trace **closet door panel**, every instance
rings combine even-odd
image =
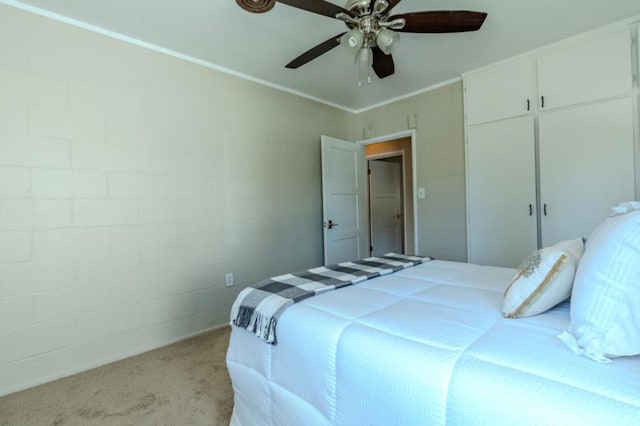
[[[534,120],[532,116],[524,116],[495,122],[469,127],[467,148],[468,168],[469,262],[481,264],[510,267],[516,267],[533,251],[537,248],[537,238],[535,208],[535,183]]]
[[[544,55],[538,58],[538,79],[540,110],[545,110],[632,93],[631,39],[629,31],[625,30],[608,36],[574,45],[553,53]],[[544,106],[540,103],[544,96]]]
[[[589,236],[594,227],[608,215],[611,207],[622,201],[632,200],[634,196],[634,147],[632,98],[623,98],[616,100],[541,114],[539,118],[540,186],[542,209],[542,243],[544,247],[565,239]]]
[[[496,69],[466,76],[464,81],[465,87],[465,100],[468,125],[472,125],[526,114],[532,110],[535,103],[535,65],[532,59],[518,61]]]

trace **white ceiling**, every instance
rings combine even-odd
[[[284,64],[319,43],[344,31],[345,27],[341,21],[310,13],[281,4],[265,14],[251,14],[239,8],[233,0],[7,0],[0,2],[38,12],[35,8],[68,18],[80,25],[87,24],[191,57],[218,67],[316,98],[352,111],[358,111],[458,77],[462,73],[600,26],[640,15],[640,1],[636,0],[404,0],[394,9],[394,14],[426,10],[471,10],[488,12],[488,17],[480,31],[460,34],[403,34],[394,54],[396,73],[381,81],[372,72],[373,84],[358,88],[358,68],[343,49],[337,48],[296,70],[285,69]]]

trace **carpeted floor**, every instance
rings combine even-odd
[[[228,326],[197,337],[92,370],[0,398],[0,426],[30,425],[229,425],[233,403],[233,394],[225,360],[230,331]]]

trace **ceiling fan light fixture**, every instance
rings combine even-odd
[[[355,56],[355,64],[357,64],[359,69],[359,77],[358,86],[362,88],[362,81],[366,80],[368,84],[371,84],[371,79],[370,70],[373,63],[373,50],[369,47],[363,47],[358,50]]]
[[[367,66],[371,66],[373,63],[373,54],[371,48],[365,47],[361,47],[358,51],[355,57],[355,63],[358,64]]]
[[[397,6],[401,0],[345,0],[345,7],[341,7],[332,2],[324,0],[235,0],[238,5],[249,12],[264,13],[274,7],[275,3],[283,3],[292,7],[342,21],[347,27],[346,31],[334,36],[306,51],[285,65],[286,68],[295,69],[313,60],[340,45],[353,56],[358,67],[360,76],[359,85],[362,86],[364,71],[368,71],[366,75],[367,82],[371,83],[371,75],[368,68],[372,68],[376,75],[382,79],[394,74],[395,70],[394,60],[391,54],[399,40],[397,32],[416,33],[452,33],[476,31],[481,28],[488,13],[460,10],[420,11],[390,16],[391,10]]]
[[[378,31],[376,38],[376,43],[379,48],[387,55],[391,54],[398,42],[400,37],[398,33],[385,28],[383,28]]]
[[[358,29],[354,29],[342,35],[340,42],[343,47],[350,51],[356,51],[362,47],[364,40],[364,34]]]

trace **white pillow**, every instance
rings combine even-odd
[[[608,218],[593,231],[586,244],[586,249],[577,271],[573,289],[570,309],[571,323],[569,330],[559,336],[575,352],[600,362],[609,362],[608,356],[620,356],[640,354],[640,211],[632,211],[628,213]]]
[[[514,275],[509,285],[505,291],[502,310],[505,318],[515,318],[532,316],[546,311],[570,297],[575,272],[584,248],[583,239],[575,239],[560,242],[552,246],[536,251],[524,260]]]
[[[610,216],[614,216],[628,213],[634,210],[640,210],[640,202],[634,201],[619,203],[619,205],[611,208]]]

